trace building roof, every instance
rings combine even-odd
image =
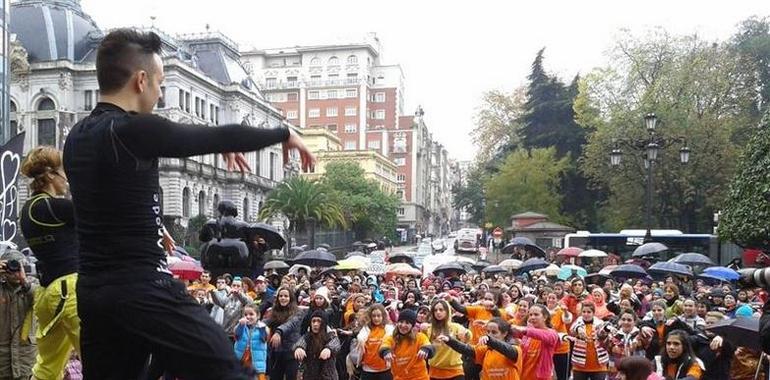
[[[11,4],[10,15],[10,29],[27,51],[29,62],[53,61],[63,59],[78,62],[95,60],[95,54],[91,54],[95,49],[104,34],[92,19],[82,11],[79,0],[21,0]]]
[[[576,232],[575,228],[558,224],[556,223],[544,221],[545,222],[539,222],[515,228],[510,227],[505,230],[516,232],[522,232],[526,231],[530,232],[535,231],[553,231]]]
[[[522,213],[511,216],[511,219],[521,219],[540,218],[547,218],[547,215],[537,213],[533,212],[526,212]]]

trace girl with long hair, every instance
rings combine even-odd
[[[682,330],[675,330],[666,335],[665,347],[661,352],[660,356],[656,358],[656,366],[658,374],[664,376],[666,380],[677,380],[681,379],[688,380],[700,380],[703,372],[703,365],[695,355],[689,342],[687,333]]]
[[[443,342],[437,339],[442,335],[454,338],[463,342],[468,342],[471,338],[471,333],[461,325],[452,321],[452,314],[451,307],[447,301],[443,300],[437,300],[431,306],[431,322],[426,334],[435,347],[435,354],[429,361],[429,375],[432,380],[464,380],[463,362],[461,354],[453,350]]]
[[[389,380],[393,378],[390,371],[390,363],[386,362],[379,354],[379,349],[383,342],[385,337],[392,334],[394,329],[389,321],[385,307],[380,304],[372,304],[366,313],[367,321],[366,325],[362,328],[357,337],[357,343],[358,347],[361,352],[360,358],[362,371],[361,380]]]
[[[519,380],[522,367],[522,351],[520,347],[509,343],[509,338],[511,327],[506,321],[499,317],[495,317],[488,322],[485,327],[485,335],[481,336],[476,345],[469,345],[449,336],[441,335],[437,339],[446,344],[454,350],[473,358],[481,367],[480,380]]]
[[[609,352],[610,356],[610,373],[609,378],[612,380],[619,378],[617,370],[622,359],[631,356],[640,356],[644,357],[645,352],[640,339],[640,330],[636,326],[638,318],[632,309],[627,309],[620,311],[616,327],[607,338],[606,346],[610,348]]]
[[[434,352],[429,340],[425,334],[415,331],[414,327],[417,321],[417,316],[415,312],[411,310],[404,310],[399,315],[397,325],[392,334],[387,336],[379,350],[380,356],[391,365],[391,372],[394,380],[429,380],[426,359],[430,358]]]
[[[551,317],[550,321],[553,328],[561,338],[566,337],[569,333],[569,327],[572,322],[573,317],[565,305],[561,304],[555,292],[548,290],[545,293],[546,306],[547,310]],[[554,351],[553,358],[555,372],[558,380],[567,380],[569,376],[569,359],[570,345],[567,339],[560,339],[561,341]]]
[[[297,330],[288,332],[277,346],[269,345],[269,363],[268,372],[270,380],[295,380],[298,364],[293,355],[293,347],[299,339],[302,334]],[[278,288],[275,294],[275,301],[273,305],[265,314],[264,322],[268,327],[270,332],[274,334],[277,328],[288,321],[298,310],[295,294],[289,286],[283,286]]]
[[[551,317],[546,306],[538,304],[529,307],[528,323],[526,327],[520,327],[516,326],[512,327],[514,337],[520,338],[523,355],[522,379],[550,380],[553,376],[554,368],[553,357],[555,351],[561,340],[558,334],[552,328],[551,321]]]
[[[335,357],[340,348],[340,343],[335,333],[328,328],[328,322],[326,313],[321,310],[314,310],[310,316],[310,326],[308,330],[297,342],[294,347],[294,356],[297,361],[302,362],[302,380],[338,380],[338,375],[336,370]]]

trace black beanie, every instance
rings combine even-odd
[[[319,318],[321,319],[323,324],[326,325],[328,322],[327,315],[325,311],[320,309],[318,309],[312,312],[310,320],[312,321],[313,318]]]
[[[398,322],[405,321],[413,325],[416,323],[417,317],[416,313],[412,310],[411,309],[407,309],[400,312],[398,318]]]

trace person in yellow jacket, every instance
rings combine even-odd
[[[445,343],[438,339],[441,336],[451,337],[461,342],[466,343],[470,341],[472,337],[471,332],[459,324],[451,321],[452,317],[452,309],[448,302],[442,299],[434,301],[431,307],[431,321],[426,333],[434,347],[435,351],[434,355],[429,361],[429,375],[431,379],[452,380],[463,378],[464,374],[463,367],[462,354],[454,350]]]

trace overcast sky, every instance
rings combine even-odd
[[[406,79],[406,113],[411,114],[418,104],[423,106],[427,123],[435,138],[446,146],[451,156],[458,159],[472,159],[475,151],[467,136],[473,127],[473,118],[483,92],[490,89],[510,90],[525,83],[534,56],[540,48],[546,47],[546,68],[568,80],[579,72],[584,73],[606,62],[604,54],[621,28],[628,28],[638,35],[657,25],[677,34],[698,33],[709,40],[726,39],[733,33],[738,22],[753,15],[770,16],[770,0],[708,1],[659,0],[633,1],[471,1],[445,2],[421,0],[359,1],[165,0],[81,0],[84,11],[92,16],[101,28],[150,25],[150,16],[156,16],[155,26],[172,34],[205,31],[205,24],[224,33],[244,47],[267,48],[361,40],[367,32],[376,32],[383,46],[384,63],[402,65]]]

